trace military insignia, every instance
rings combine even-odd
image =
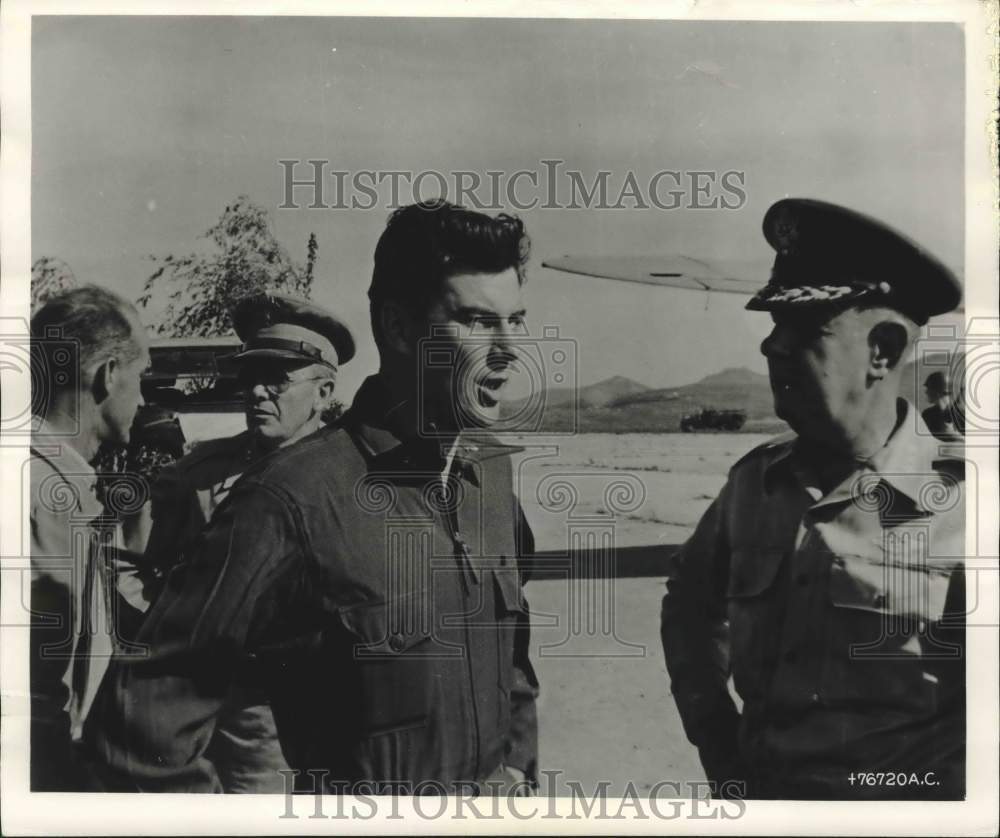
[[[793,250],[798,238],[798,226],[797,219],[791,211],[783,207],[774,221],[774,240],[781,253],[788,254]]]

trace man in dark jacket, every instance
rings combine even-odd
[[[376,250],[371,297],[372,322],[381,356],[380,372],[366,381],[339,426],[325,429],[251,467],[219,506],[186,565],[173,575],[139,637],[152,648],[148,660],[117,665],[105,691],[97,747],[107,764],[140,790],[218,790],[218,777],[204,750],[233,683],[264,685],[271,698],[283,749],[302,791],[346,790],[362,780],[386,792],[459,791],[471,787],[529,789],[536,771],[536,680],[528,658],[528,612],[522,589],[522,560],[532,542],[513,491],[510,449],[484,430],[498,418],[498,404],[524,313],[521,296],[528,242],[520,221],[504,216],[493,218],[439,202],[394,212]]]
[[[930,404],[921,413],[922,418],[928,429],[935,437],[947,442],[962,442],[963,438],[955,426],[959,424],[957,407],[952,401],[951,385],[948,377],[944,372],[934,371],[927,376],[924,384],[926,397]]]
[[[770,312],[775,326],[760,348],[767,359],[776,412],[795,431],[756,448],[734,465],[723,489],[671,564],[662,614],[662,637],[672,689],[687,734],[720,795],[786,799],[961,799],[965,780],[964,559],[964,461],[943,454],[909,403],[898,397],[904,360],[921,324],[958,306],[962,289],[951,272],[921,248],[882,223],[842,207],[806,199],[784,199],[765,215],[764,234],[777,252],[771,281],[748,303],[748,309]],[[728,688],[729,674],[743,705],[738,710]]]
[[[331,407],[338,368],[352,359],[355,349],[351,331],[330,311],[310,301],[273,293],[258,293],[243,299],[233,308],[234,329],[244,343],[233,359],[244,398],[247,430],[234,436],[204,441],[184,457],[162,469],[151,489],[151,526],[144,552],[144,563],[163,575],[189,551],[216,510],[248,466],[278,449],[289,446],[322,427],[322,416]],[[262,689],[233,689],[226,707],[218,719],[208,752],[225,793],[281,793],[284,789],[284,776],[278,772],[288,767],[282,754],[272,710]]]

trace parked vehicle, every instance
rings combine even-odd
[[[746,410],[737,409],[722,409],[704,408],[694,413],[687,414],[682,417],[680,424],[681,430],[685,432],[704,431],[738,431],[744,424],[747,418]]]
[[[245,429],[243,401],[237,385],[236,369],[230,358],[240,348],[240,340],[234,336],[222,338],[176,338],[154,341],[150,350],[150,366],[142,380],[142,392],[146,403],[172,411],[179,420],[188,446],[206,439],[234,435]]]

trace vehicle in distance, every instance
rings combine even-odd
[[[231,359],[241,346],[239,339],[234,336],[221,338],[193,337],[154,340],[150,348],[150,366],[143,375],[141,386],[145,402],[171,411],[177,415],[188,445],[209,439],[233,435],[245,429],[243,399],[237,383],[236,367]]]
[[[747,415],[746,410],[736,409],[722,409],[704,408],[696,412],[684,415],[681,420],[680,427],[683,432],[706,431],[727,431],[731,432],[740,430],[746,421]]]

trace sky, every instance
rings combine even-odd
[[[202,236],[231,201],[243,193],[270,211],[276,236],[302,262],[311,232],[320,244],[312,299],[337,311],[355,332],[359,355],[341,370],[339,393],[345,400],[377,365],[366,301],[374,247],[389,212],[387,189],[372,209],[308,209],[284,209],[283,159],[328,161],[327,170],[475,172],[529,170],[545,178],[544,160],[561,160],[589,184],[600,170],[608,171],[612,204],[630,170],[643,185],[658,171],[741,172],[745,199],[738,208],[694,209],[689,189],[680,208],[543,208],[519,210],[533,241],[525,295],[532,334],[554,329],[573,354],[580,384],[619,374],[656,387],[681,385],[734,365],[764,371],[758,345],[769,329],[768,315],[743,311],[744,298],[603,281],[544,269],[542,260],[565,254],[622,255],[686,254],[700,259],[738,260],[747,279],[765,283],[773,255],[759,230],[766,207],[789,194],[839,202],[884,219],[921,242],[962,275],[964,242],[964,49],[962,28],[951,24],[303,18],[34,17],[32,35],[32,258],[57,257],[69,264],[79,280],[105,284],[135,299],[153,268],[149,255],[184,254],[207,247]],[[437,191],[435,180],[424,181],[424,198]],[[526,185],[521,194],[545,197]]]

